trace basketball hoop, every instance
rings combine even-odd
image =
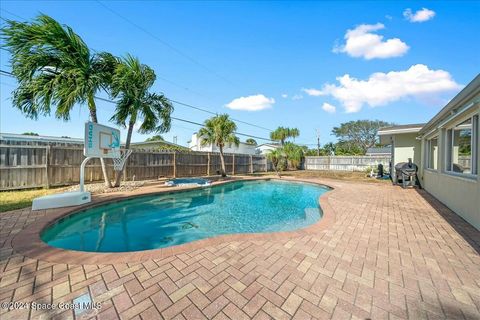
[[[128,158],[132,152],[132,150],[130,149],[126,149],[124,150],[115,150],[114,152],[116,156],[117,157],[112,158],[113,162],[113,166],[115,171],[122,171],[125,163]]]

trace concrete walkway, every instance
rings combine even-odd
[[[11,242],[19,232],[49,214],[44,211],[32,212],[28,209],[0,213],[0,302],[4,302],[0,311],[0,319],[52,318],[101,319],[246,319],[250,318],[261,319],[368,319],[480,319],[480,233],[425,192],[386,185],[324,180],[314,180],[336,187],[327,198],[334,220],[327,228],[311,233],[288,238],[250,239],[246,236],[240,240],[229,241],[141,262],[94,265],[69,264],[67,256],[63,264],[33,259],[16,253]],[[88,297],[101,304],[101,309],[75,310],[72,304],[79,296]],[[56,310],[37,310],[54,304]],[[15,310],[7,311],[5,306],[16,306]]]

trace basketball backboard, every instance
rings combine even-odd
[[[91,122],[87,122],[85,125],[84,152],[85,157],[113,158],[120,157],[120,132],[118,129]]]

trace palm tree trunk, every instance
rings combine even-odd
[[[226,169],[224,157],[223,151],[223,147],[221,146],[219,146],[220,155],[221,163],[221,175],[222,177],[226,177]]]
[[[98,123],[97,115],[96,111],[96,107],[94,99],[93,94],[90,94],[88,98],[88,105],[92,122],[97,123]],[[108,176],[105,163],[103,158],[100,158],[101,166],[104,179],[106,187],[110,188],[112,187],[111,182],[108,177]]]
[[[131,138],[133,130],[134,125],[136,120],[136,117],[132,116],[130,119],[128,129],[126,142],[125,147],[127,149],[129,149],[131,142]],[[115,187],[119,187],[121,182],[121,180],[123,173],[123,167],[122,170],[118,171],[116,171],[115,183],[114,185]],[[125,162],[124,165],[125,167]]]

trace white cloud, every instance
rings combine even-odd
[[[266,109],[271,108],[275,102],[274,98],[269,98],[261,94],[256,94],[258,95],[253,95],[245,97],[236,98],[226,105],[227,108],[234,110],[254,111],[258,111]]]
[[[421,8],[423,9],[416,11],[414,14],[410,8],[407,8],[403,13],[403,15],[408,21],[413,22],[424,22],[433,19],[436,13],[432,10],[425,8]]]
[[[398,38],[394,38],[383,40],[384,37],[373,32],[384,29],[386,27],[382,24],[378,23],[373,25],[364,24],[360,25],[353,29],[348,29],[344,37],[345,41],[344,45],[334,47],[333,52],[337,53],[339,52],[346,53],[350,56],[355,57],[362,57],[368,60],[378,58],[385,58],[398,57],[403,55],[408,51],[409,46]]]
[[[439,97],[445,93],[459,90],[462,86],[454,81],[451,75],[446,71],[440,69],[436,70],[429,69],[427,65],[417,64],[404,71],[391,71],[387,73],[380,72],[371,74],[367,80],[360,80],[352,77],[348,74],[336,78],[339,84],[325,84],[321,90],[314,89],[311,95],[320,96],[329,95],[341,102],[347,113],[359,112],[365,104],[371,107],[382,106],[403,99],[413,98],[423,101],[438,101]]]
[[[281,97],[284,98],[288,98],[288,94],[281,94]]]
[[[311,96],[319,96],[323,95],[322,91],[317,89],[311,88],[302,88],[302,91]]]
[[[324,104],[323,102],[322,109],[325,111],[329,113],[335,113],[336,111],[336,107],[330,104],[325,102]]]
[[[303,96],[299,94],[295,94],[292,98],[292,100],[299,100],[303,99]]]

